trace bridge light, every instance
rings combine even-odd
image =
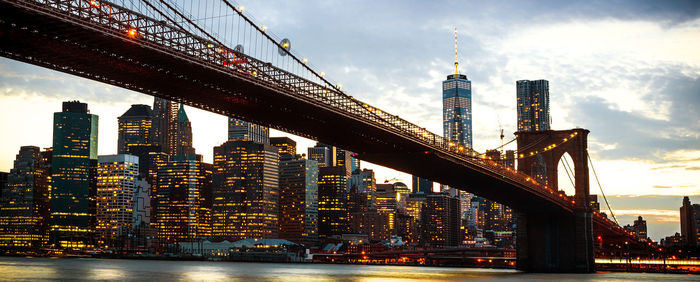
[[[322,77],[325,76],[325,72],[320,72],[319,75],[320,76]]]
[[[132,28],[128,30],[128,35],[133,38],[134,37],[136,37],[137,33],[138,32],[134,29]]]
[[[266,31],[268,29],[267,26],[264,25],[260,28],[264,31]],[[284,45],[283,47],[285,47]]]
[[[425,152],[424,150],[424,154],[430,154],[430,151],[426,150]]]
[[[307,58],[303,58],[302,61],[305,65],[308,61],[308,59]]]
[[[239,6],[238,10],[241,12],[243,12],[245,9],[245,7],[243,6]]]
[[[337,84],[336,86],[338,90],[342,89],[342,84]]]

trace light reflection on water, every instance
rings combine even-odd
[[[531,274],[510,270],[434,267],[318,264],[233,263],[229,262],[137,260],[83,259],[65,259],[0,257],[0,280],[35,280],[39,279],[70,280],[137,280],[170,281],[285,281],[295,282],[318,281],[453,281],[480,279],[511,280],[594,281],[627,281],[650,280],[696,281],[699,276],[671,274],[621,273],[571,274]]]

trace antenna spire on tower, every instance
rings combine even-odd
[[[454,35],[455,53],[455,63],[454,61],[455,69],[455,75],[457,75],[459,74],[458,69],[458,46],[457,33],[457,29],[455,26],[454,31]]]

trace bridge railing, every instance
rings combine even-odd
[[[372,125],[414,141],[432,149],[425,152],[444,154],[512,181],[544,196],[567,206],[573,205],[574,201],[562,193],[540,184],[529,176],[490,160],[483,154],[472,149],[455,143],[397,116],[358,100],[342,91],[340,85],[335,85],[311,68],[306,59],[300,59],[280,42],[275,41],[273,37],[245,16],[241,8],[232,7],[227,0],[223,7],[235,12],[231,14],[248,25],[248,38],[255,31],[255,42],[246,42],[260,47],[247,52],[242,48],[233,47],[216,38],[213,33],[200,26],[197,20],[188,18],[188,14],[174,0],[143,1],[136,5],[131,0],[129,9],[108,1],[90,0],[7,0],[17,4],[50,13],[114,36],[123,38],[164,53],[180,57],[215,70],[225,72],[235,77],[270,87],[288,95],[307,100],[332,111]],[[280,56],[268,55],[272,50],[280,52]],[[233,34],[222,41],[233,42]],[[242,38],[247,37],[245,28]],[[257,58],[268,58],[267,62]]]

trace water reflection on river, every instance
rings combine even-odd
[[[190,261],[83,259],[21,258],[13,257],[0,257],[0,280],[33,280],[42,279],[65,280],[118,280],[187,281],[215,280],[238,281],[291,281],[295,282],[314,281],[453,281],[477,279],[516,280],[527,280],[616,281],[661,280],[686,281],[698,281],[700,276],[673,274],[623,273],[571,274],[532,274],[509,270],[439,267],[386,266],[366,265],[250,263]]]

